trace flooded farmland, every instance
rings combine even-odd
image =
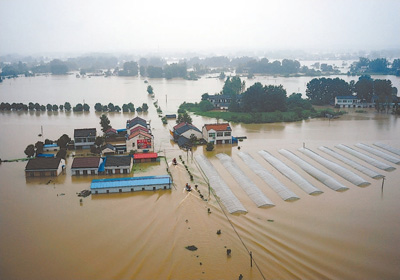
[[[152,103],[157,99],[164,113],[174,113],[182,101],[197,102],[204,92],[214,93],[221,90],[222,82],[217,79],[201,79],[197,81],[173,80],[149,80],[155,91],[155,100],[149,97],[142,79],[116,77],[83,79],[68,76],[24,78],[4,81],[0,86],[0,97],[3,102],[76,103],[86,101],[92,108],[91,113],[35,113],[1,112],[0,157],[4,159],[24,158],[23,151],[28,144],[45,139],[56,139],[64,133],[72,136],[74,128],[96,127],[100,132],[99,115],[93,109],[95,102],[119,104],[131,102],[138,106],[145,102],[149,104],[149,112],[138,115],[151,121],[156,151],[165,156],[174,181],[172,190],[88,196],[81,203],[76,193],[89,188],[92,177],[71,177],[72,154],[67,159],[66,173],[56,178],[24,178],[25,162],[1,163],[0,169],[0,279],[237,279],[241,273],[245,279],[394,279],[400,276],[399,258],[400,228],[398,221],[400,191],[399,186],[400,166],[358,148],[355,144],[362,143],[384,152],[389,152],[372,144],[379,142],[400,149],[400,127],[399,118],[389,114],[377,114],[373,109],[360,114],[348,108],[348,114],[334,120],[317,119],[291,123],[265,124],[231,124],[234,136],[248,136],[237,145],[223,145],[208,153],[201,145],[188,154],[170,141],[169,130],[174,124],[173,119],[163,126]],[[230,214],[209,191],[206,179],[195,159],[203,154],[244,207],[247,212]],[[258,207],[218,157],[220,153],[227,155],[235,164],[274,205]],[[299,151],[303,146],[346,168],[370,183],[368,186],[357,186]],[[300,199],[286,201],[245,163],[240,153],[246,153]],[[310,195],[270,164],[258,153],[263,149],[282,162],[323,193]],[[280,153],[281,148],[289,151],[349,189],[342,191],[332,190]],[[384,185],[382,178],[374,179],[318,149],[324,146],[384,176]],[[340,143],[396,168],[392,171],[382,170],[337,148]],[[135,165],[134,176],[166,174],[166,163]],[[192,173],[199,191],[186,192],[183,186],[191,180],[181,160],[177,166],[170,165],[171,160],[180,156]],[[111,125],[116,128],[123,128],[127,120],[138,114],[108,113]],[[201,129],[203,124],[218,121],[193,115],[194,125]],[[305,81],[290,80],[291,88],[303,90]],[[399,88],[399,78],[390,77],[394,85]],[[189,251],[185,247],[192,245],[197,247],[197,251]],[[258,77],[258,82],[267,83],[268,78]],[[279,83],[285,84],[285,78],[277,78]],[[254,259],[250,267],[250,250]],[[39,137],[42,126],[44,136]]]

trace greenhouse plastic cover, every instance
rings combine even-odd
[[[317,188],[310,183],[296,172],[281,161],[270,154],[264,150],[260,150],[258,153],[268,162],[273,166],[280,172],[296,184],[303,190],[307,193],[310,194],[318,194],[323,192]]]
[[[388,161],[396,164],[400,164],[400,158],[395,157],[379,150],[375,148],[368,145],[361,143],[359,143],[355,145],[355,146],[368,152],[384,159]]]
[[[400,155],[400,149],[395,148],[386,144],[379,142],[375,143],[374,144],[374,145],[384,149],[397,155]]]
[[[395,170],[395,168],[387,164],[377,160],[371,157],[357,151],[345,145],[341,144],[337,145],[335,147],[352,155],[374,166],[378,168],[386,171],[390,171]]]
[[[340,176],[350,182],[357,186],[362,186],[362,187],[370,185],[370,183],[358,175],[346,168],[342,167],[342,166],[331,161],[323,157],[311,150],[306,148],[300,148],[299,151],[300,151],[307,156],[316,161],[322,165]]]
[[[250,178],[245,175],[242,171],[236,164],[231,157],[223,153],[221,153],[216,155],[216,156],[237,182],[250,198],[258,207],[267,206],[274,206],[274,203],[264,195],[264,194],[254,183]]]
[[[332,177],[321,171],[291,152],[287,150],[283,149],[279,150],[279,154],[280,153],[299,166],[305,171],[312,176],[333,190],[338,191],[343,191],[348,189],[348,188],[336,180]]]
[[[371,169],[368,168],[344,156],[329,148],[324,146],[322,146],[318,148],[320,149],[320,150],[339,160],[359,171],[367,175],[372,178],[376,179],[381,178],[384,176],[380,174]]]
[[[217,172],[214,167],[208,159],[203,155],[198,155],[194,157],[200,166],[200,167],[207,177],[209,181],[210,186],[215,190],[216,194],[229,212],[230,213],[244,213],[248,211],[245,208],[233,193]]]
[[[284,185],[276,178],[269,172],[263,167],[247,153],[243,152],[239,152],[238,155],[244,162],[255,173],[266,183],[284,200],[295,200],[300,198],[293,192]]]

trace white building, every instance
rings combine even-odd
[[[231,136],[232,131],[230,126],[229,123],[221,123],[219,124],[205,124],[202,129],[203,137],[207,142],[211,142],[215,144],[232,144],[232,134]]]

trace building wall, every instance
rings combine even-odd
[[[187,131],[181,134],[183,136],[188,139],[190,139],[190,137],[193,133],[197,138],[198,139],[204,138],[203,137],[203,136],[201,132],[190,129],[190,130]]]
[[[150,191],[164,189],[171,189],[171,188],[170,184],[159,184],[157,185],[137,186],[122,187],[116,188],[109,188],[95,189],[91,189],[93,195],[94,194],[99,194],[127,192],[146,191]]]
[[[148,139],[150,139],[140,134],[137,136],[127,140],[126,143],[126,148],[128,153],[131,150],[135,150],[140,153],[144,151],[144,150],[153,151],[154,151],[154,139],[150,138],[151,144],[151,148],[146,148],[140,149],[137,144],[137,140]],[[134,147],[133,145],[134,143]]]
[[[207,131],[205,127],[203,127],[203,135],[204,139],[208,142],[212,142],[215,144],[231,144],[232,142],[232,140],[231,131],[216,131],[212,129],[208,131]],[[214,136],[210,136],[210,134],[214,134]],[[222,134],[223,135],[218,135],[218,134]]]
[[[63,170],[63,169],[65,166],[65,160],[63,159],[61,159],[60,163],[57,169],[49,170],[41,170],[29,171],[25,171],[25,176],[28,177],[55,177],[60,175]]]
[[[73,176],[86,175],[98,175],[98,168],[81,168],[79,169],[71,169],[72,174]]]

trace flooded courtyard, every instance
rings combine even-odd
[[[145,102],[149,104],[149,112],[138,116],[151,121],[155,142],[155,151],[166,157],[167,162],[135,165],[133,176],[164,175],[168,166],[175,183],[171,190],[101,195],[92,195],[80,201],[77,193],[90,187],[92,176],[71,177],[72,152],[68,157],[65,173],[55,178],[24,178],[25,162],[1,163],[0,171],[0,279],[238,279],[240,273],[246,279],[394,279],[400,276],[399,258],[400,228],[398,221],[400,191],[398,185],[400,177],[399,166],[355,147],[359,143],[370,145],[380,142],[400,149],[400,124],[397,117],[389,114],[378,114],[372,109],[360,114],[348,108],[348,114],[334,120],[316,119],[292,123],[264,124],[231,124],[233,136],[248,136],[237,145],[221,145],[208,153],[203,146],[196,147],[191,154],[182,150],[170,140],[169,131],[176,123],[170,119],[168,125],[163,125],[152,103],[157,99],[164,113],[176,113],[177,106],[184,101],[197,103],[204,92],[214,93],[221,90],[222,82],[217,79],[201,79],[197,81],[171,80],[149,80],[155,91],[155,100],[146,93],[146,86],[140,78],[107,78],[78,79],[72,76],[23,78],[4,82],[0,87],[0,95],[3,102],[75,103],[84,101],[91,106],[91,113],[35,113],[0,112],[1,132],[0,137],[1,159],[23,158],[25,146],[46,139],[56,139],[64,133],[72,136],[75,128],[96,127],[100,133],[100,114],[94,113],[95,102],[119,104],[133,102],[136,108]],[[231,214],[209,190],[206,178],[195,159],[203,154],[248,212]],[[226,154],[274,205],[258,207],[218,157],[220,153]],[[371,184],[367,186],[356,186],[297,150],[303,146],[348,169]],[[241,153],[246,153],[296,195],[299,199],[285,201],[242,160]],[[320,190],[320,194],[309,195],[271,165],[258,153],[263,149],[288,166]],[[332,190],[280,153],[281,149],[288,150],[349,189],[342,191]],[[325,146],[385,176],[384,185],[382,178],[374,179],[319,150],[319,146]],[[338,144],[343,144],[397,168],[392,171],[381,170],[335,148]],[[123,128],[127,120],[139,114],[108,113],[113,128]],[[193,122],[199,129],[206,123],[213,123],[218,120],[193,116]],[[171,160],[180,156],[194,176],[192,183],[180,158],[177,166],[171,165]],[[183,188],[187,182],[198,185],[198,191],[186,192]],[[304,87],[303,79],[296,84],[291,79],[290,84],[293,89]],[[184,247],[194,245],[199,249],[191,252]],[[44,136],[38,137],[42,126]],[[254,259],[251,267],[250,250]]]

